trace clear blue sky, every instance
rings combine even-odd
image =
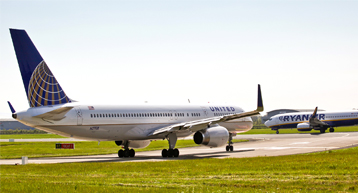
[[[167,1],[32,1],[7,1],[1,0],[0,8],[0,117],[11,117],[6,101],[10,100],[17,111],[27,109],[28,105],[9,32],[9,28],[25,29],[68,96],[79,101],[91,101],[120,104],[125,103],[187,103],[188,98],[194,103],[234,103],[248,110],[256,108],[257,84],[262,84],[263,99],[266,111],[281,108],[319,108],[329,110],[349,110],[358,107],[358,1]]]

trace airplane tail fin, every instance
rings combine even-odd
[[[10,33],[12,38],[13,44],[21,73],[25,89],[30,107],[46,106],[51,105],[68,103],[72,101],[67,96],[48,67],[28,35],[25,30],[14,29],[10,29]]]

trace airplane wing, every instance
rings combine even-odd
[[[310,116],[309,122],[310,126],[316,127],[319,126],[328,126],[328,124],[319,120],[317,117],[317,113],[318,107],[316,107],[311,117]]]
[[[51,111],[38,115],[34,116],[34,117],[50,120],[58,121],[63,119],[64,117],[65,119],[65,114],[73,108],[73,106],[68,107],[68,106],[66,107],[61,107],[57,109]]]
[[[191,121],[179,123],[171,125],[155,130],[147,136],[151,136],[161,134],[167,134],[184,130],[189,130],[193,132],[194,132],[210,127],[210,125],[213,125],[222,122],[252,116],[257,115],[264,110],[263,105],[261,91],[260,85],[258,85],[258,100],[257,109],[252,111],[246,112],[227,115],[219,116],[208,118]]]

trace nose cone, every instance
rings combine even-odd
[[[270,119],[268,120],[263,124],[266,124],[264,125],[268,127],[272,126],[272,120]]]

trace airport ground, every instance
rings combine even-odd
[[[63,157],[55,158],[38,158],[30,159],[29,163],[61,163],[59,164],[43,164],[13,165],[1,165],[1,192],[35,191],[40,192],[69,192],[80,191],[111,192],[115,191],[128,192],[146,191],[151,192],[241,192],[245,191],[254,192],[348,192],[358,192],[358,174],[358,146],[358,132],[339,132],[322,134],[313,132],[300,134],[284,134],[238,135],[236,139],[249,139],[249,142],[241,143],[235,143],[235,152],[226,152],[221,148],[192,147],[180,149],[181,154],[179,158],[161,158],[160,150],[143,152],[137,152],[136,158],[126,159],[120,159],[114,154],[91,156]],[[1,159],[2,164],[6,161],[15,161],[10,159]],[[80,163],[67,163],[69,162],[82,162]]]
[[[201,155],[178,159],[167,161],[153,161],[147,160],[139,162],[121,162],[119,158],[103,160],[96,160],[91,162],[51,164],[1,165],[1,192],[112,192],[116,191],[125,192],[220,192],[357,192],[358,176],[358,147],[351,147],[338,150],[328,150],[319,152],[281,156],[264,156],[245,158],[227,158],[229,153],[217,153],[211,154],[200,149]],[[308,143],[299,144],[293,141],[291,147],[264,148],[247,152],[276,152],[280,149],[311,149],[309,148],[297,148]],[[331,134],[322,134],[315,143],[324,143],[328,138],[322,136]],[[349,136],[342,136],[338,133],[331,138],[339,138],[344,141]],[[282,139],[291,140],[283,135]],[[354,137],[357,141],[357,133],[356,132]],[[217,157],[226,159],[212,159]],[[247,142],[252,144],[256,142]]]

